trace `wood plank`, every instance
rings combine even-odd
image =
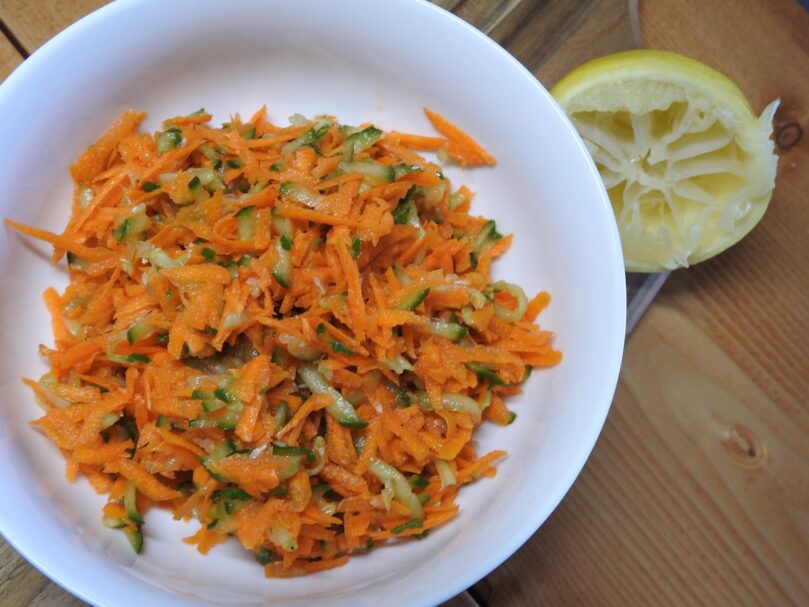
[[[712,36],[702,36],[679,24],[682,12],[659,0],[644,3],[645,35],[651,44],[665,48],[675,48],[669,30],[658,25],[664,22],[687,31],[676,48],[723,71],[736,81],[758,111],[774,98],[780,97],[782,105],[776,115],[776,137],[781,145],[775,195],[763,220],[742,243],[710,262],[695,267],[692,272],[677,273],[668,292],[695,312],[701,327],[740,361],[746,373],[767,384],[772,400],[792,415],[805,431],[809,428],[807,412],[793,407],[809,393],[809,377],[805,354],[809,349],[809,247],[805,244],[809,227],[809,209],[804,200],[809,185],[809,138],[799,135],[809,130],[809,82],[805,76],[809,67],[809,41],[805,36],[809,23],[809,14],[790,0],[774,0],[765,4],[747,0],[741,10],[718,12],[714,6],[703,7],[706,21],[714,24]],[[731,52],[715,39],[745,39],[745,51]],[[751,19],[739,18],[746,13]],[[749,351],[760,355],[747,356]]]
[[[82,17],[108,2],[104,0],[37,0],[35,10],[27,0],[4,0],[0,5],[0,19],[13,34],[24,48],[30,54],[55,35],[68,26]]]
[[[739,368],[738,362],[707,337],[685,311],[658,299],[629,341],[622,378],[611,415],[592,457],[567,498],[532,540],[490,577],[489,606],[511,605],[638,604],[673,605],[773,605],[808,604],[809,590],[799,572],[807,572],[805,522],[801,531],[801,506],[807,502],[806,446],[800,446],[800,430],[789,427],[787,415],[777,424],[768,419],[772,405],[768,395]],[[777,534],[772,532],[774,495],[789,502],[792,512]]]
[[[514,14],[520,14],[523,8],[533,3],[522,0],[503,0],[494,2],[490,0],[466,0],[457,4],[452,10],[455,14],[483,32],[489,34],[505,20]]]
[[[674,274],[627,344],[621,381],[604,433],[582,474],[563,503],[530,542],[475,589],[490,607],[555,604],[758,605],[809,605],[809,456],[807,396],[809,392],[809,246],[809,211],[804,194],[809,188],[807,141],[804,136],[781,153],[776,195],[762,223],[740,244],[714,260]],[[783,0],[761,3],[751,0],[682,1],[647,0],[641,1],[643,36],[648,46],[680,51],[717,67],[737,81],[757,110],[779,95],[784,103],[775,121],[785,145],[807,130],[809,17],[793,1]],[[583,25],[563,49],[535,70],[550,85],[575,64],[567,49],[588,31],[606,30],[594,38],[603,41],[612,13]]]
[[[632,29],[628,8],[628,0],[604,0],[565,41],[562,47],[552,54],[544,58],[533,70],[538,79],[547,87],[551,87],[566,74],[582,63],[602,55],[638,47],[641,43]]]
[[[806,77],[805,62],[809,52],[809,37],[806,30],[809,14],[793,0],[769,0],[765,2],[741,0],[730,9],[730,0],[724,0],[706,3],[688,0],[676,6],[663,0],[644,0],[640,5],[642,28],[647,46],[677,51],[709,64],[731,76],[750,99],[753,106],[759,109],[779,94],[786,105],[801,104],[806,108],[808,83]]]
[[[50,582],[28,605],[28,607],[89,607],[86,603],[63,590],[62,588]]]
[[[809,139],[800,135],[809,129],[809,41],[804,34],[809,30],[809,14],[790,0],[773,0],[767,3],[745,0],[741,9],[717,13],[715,7],[705,7],[705,19],[716,23],[713,33],[718,38],[746,40],[744,52],[731,52],[707,35],[700,41],[698,31],[682,38],[679,49],[722,70],[737,82],[758,111],[774,98],[780,97],[782,104],[774,119],[780,159],[774,197],[763,220],[744,241],[719,257],[688,272],[678,272],[665,294],[694,317],[696,325],[736,359],[745,373],[760,383],[780,412],[789,416],[805,435],[809,430],[809,411],[797,404],[804,403],[809,392],[809,364],[806,359],[809,346],[809,249],[805,240],[809,230],[809,208],[804,201],[809,184]],[[678,27],[676,14],[661,0],[647,2],[644,8],[645,34],[649,41],[663,48],[673,48],[669,33],[657,24],[666,20]],[[746,11],[750,20],[738,18]]]
[[[50,584],[49,580],[31,566],[8,544],[0,537],[0,594],[4,607],[23,607],[30,604],[37,595]]]
[[[89,607],[88,604],[75,597],[51,581],[28,563],[7,544],[0,538],[0,595],[3,607]],[[465,607],[461,604],[456,607]]]
[[[441,604],[440,607],[480,607],[480,605],[468,592],[464,592],[446,602]]]
[[[4,80],[22,61],[22,57],[5,35],[0,34],[0,82]]]
[[[8,544],[0,538],[0,594],[2,607],[85,607],[87,604],[71,595],[55,584],[33,567]],[[464,607],[461,603],[456,607]]]
[[[530,70],[534,70],[562,47],[567,40],[578,30],[588,17],[601,3],[597,0],[574,2],[566,0],[545,0],[547,1],[526,3],[525,12],[519,15],[519,20],[504,20],[501,26],[492,30],[492,37],[499,42],[513,55]]]

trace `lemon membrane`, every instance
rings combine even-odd
[[[769,203],[774,185],[777,161],[770,138],[777,100],[769,104],[758,118],[739,88],[724,75],[694,60],[669,52],[642,49],[618,53],[587,62],[564,77],[551,92],[570,117],[589,150],[607,188],[621,236],[627,271],[654,272],[688,266],[714,256],[740,240],[759,222]]]

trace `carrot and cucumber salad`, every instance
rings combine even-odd
[[[495,222],[470,214],[473,193],[463,186],[454,190],[439,166],[416,153],[424,149],[466,167],[494,163],[494,158],[468,135],[436,113],[424,110],[440,136],[429,137],[340,124],[334,117],[291,117],[289,126],[274,126],[262,108],[247,122],[236,116],[218,129],[204,110],[164,121],[162,132],[141,133],[142,112],[127,111],[70,167],[76,186],[70,221],[61,235],[7,220],[8,227],[54,245],[53,263],[65,257],[71,279],[63,294],[48,288],[43,297],[52,317],[55,347],[39,347],[52,369],[40,379],[27,381],[46,413],[32,423],[64,453],[68,480],[84,475],[97,492],[110,496],[102,514],[104,525],[122,530],[137,553],[143,549],[144,514],[153,506],[169,507],[178,519],[198,519],[200,530],[186,540],[204,553],[232,535],[258,559],[269,576],[298,575],[334,567],[386,540],[420,537],[457,515],[456,495],[462,485],[492,474],[505,451],[477,454],[472,434],[481,423],[510,424],[516,416],[505,405],[534,368],[556,365],[562,357],[534,320],[550,300],[544,291],[530,299],[519,286],[490,278],[491,263],[508,249],[512,238],[498,233]]]

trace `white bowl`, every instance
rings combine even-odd
[[[297,579],[264,579],[262,569],[235,543],[217,547],[205,558],[179,540],[195,528],[173,521],[168,512],[152,510],[147,516],[145,553],[136,558],[121,533],[104,529],[99,520],[104,498],[94,494],[85,480],[70,486],[64,479],[64,459],[50,442],[27,425],[41,413],[20,377],[38,377],[45,369],[36,345],[53,343],[41,293],[49,285],[64,286],[67,273],[47,264],[48,249],[3,229],[0,250],[2,289],[0,297],[0,472],[4,494],[0,504],[0,531],[25,557],[56,582],[87,601],[104,607],[139,605],[305,605],[355,606],[437,604],[466,588],[502,562],[535,532],[567,492],[591,451],[607,413],[618,376],[624,337],[625,295],[621,250],[612,211],[594,166],[573,128],[543,87],[507,53],[472,27],[430,4],[413,0],[263,0],[130,0],[110,4],[64,31],[27,60],[0,88],[0,144],[6,151],[0,167],[0,215],[60,231],[68,215],[71,185],[66,166],[126,107],[148,109],[150,129],[163,118],[205,107],[221,122],[234,110],[248,115],[265,102],[276,123],[293,114],[334,113],[345,123],[375,122],[383,128],[431,134],[421,107],[436,109],[470,132],[499,159],[496,168],[447,172],[455,184],[466,183],[477,193],[473,210],[496,219],[502,231],[515,233],[514,247],[496,267],[496,275],[521,283],[531,293],[547,288],[553,295],[552,307],[540,316],[542,326],[554,330],[565,360],[559,367],[534,373],[523,396],[512,401],[519,419],[506,429],[488,425],[479,431],[480,450],[508,448],[497,475],[461,490],[459,517],[424,540],[383,547],[340,568]]]

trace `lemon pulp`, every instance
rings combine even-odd
[[[563,78],[551,91],[568,115],[589,149],[609,194],[621,236],[626,268],[631,271],[654,272],[687,266],[712,257],[738,241],[758,223],[767,208],[774,185],[777,159],[770,139],[772,120],[778,101],[770,103],[758,119],[737,86],[725,76],[700,63],[677,54],[660,51],[640,50],[618,53],[588,62]]]

